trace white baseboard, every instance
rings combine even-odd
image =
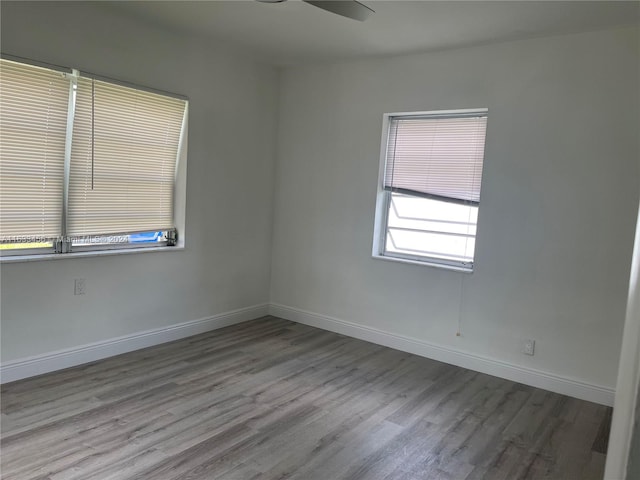
[[[268,304],[260,304],[223,313],[200,319],[141,332],[85,345],[34,356],[3,363],[0,367],[0,383],[5,383],[71,367],[80,365],[105,358],[153,346],[261,317],[268,314]]]
[[[345,335],[450,364],[585,400],[609,406],[613,405],[614,389],[582,382],[577,380],[468,353],[327,316],[278,304],[261,304],[219,314],[209,317],[133,334],[72,348],[7,362],[0,366],[0,383],[5,383],[79,365],[198,334],[261,317],[269,314],[289,320]]]
[[[450,364],[558,393],[612,407],[614,400],[614,389],[587,383],[554,374],[511,364],[490,358],[467,353],[415,339],[327,316],[279,304],[271,304],[268,311],[271,315],[385,346]]]

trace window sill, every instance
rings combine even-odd
[[[52,260],[58,260],[76,258],[101,257],[106,256],[122,255],[157,252],[184,251],[184,246],[179,245],[170,247],[166,246],[154,247],[128,248],[105,250],[83,251],[74,252],[62,254],[57,254],[53,253],[49,254],[13,255],[7,256],[0,256],[0,264],[11,263],[18,263],[39,261]]]
[[[474,271],[472,267],[466,267],[443,264],[429,261],[428,260],[424,261],[401,258],[381,255],[377,254],[373,254],[372,257],[374,259],[406,264],[430,267],[463,273],[471,274]]]

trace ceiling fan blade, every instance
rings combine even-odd
[[[336,0],[332,1],[326,0],[315,1],[309,0],[302,0],[307,3],[333,13],[349,18],[360,21],[364,21],[373,13],[375,13],[374,10],[355,0]]]

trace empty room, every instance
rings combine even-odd
[[[363,1],[251,0],[211,1],[1,1],[0,6],[0,477],[4,480],[544,480],[636,480],[640,474],[640,1]]]

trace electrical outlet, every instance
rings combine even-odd
[[[84,295],[86,292],[86,286],[85,279],[79,278],[81,279],[75,279],[74,282],[74,295]]]
[[[534,355],[535,347],[535,340],[529,339],[528,339],[524,341],[524,343],[522,353],[524,354],[533,356]]]

